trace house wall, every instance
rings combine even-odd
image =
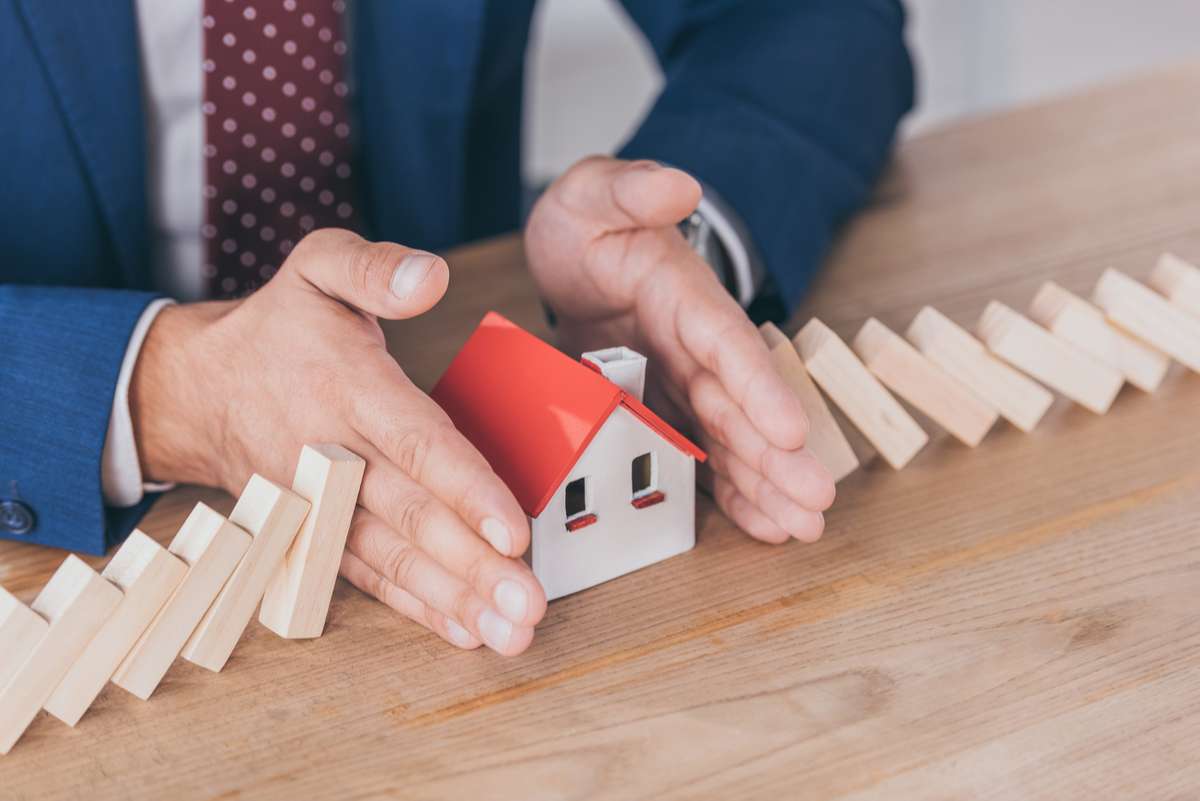
[[[618,407],[604,424],[540,516],[531,521],[532,538],[531,565],[550,600],[608,580],[691,549],[695,542],[695,461],[656,434],[623,407]],[[648,452],[657,454],[658,489],[666,495],[664,502],[639,510],[631,505],[631,463],[636,456]],[[592,498],[590,509],[597,514],[598,522],[573,532],[566,531],[565,484],[582,476],[588,476]]]

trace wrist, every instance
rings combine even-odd
[[[219,459],[215,451],[219,439],[212,434],[219,429],[223,405],[212,379],[212,369],[221,369],[223,362],[218,349],[210,344],[211,324],[223,315],[230,303],[201,303],[168,307],[162,310],[149,329],[134,368],[129,387],[129,408],[141,470],[145,481],[219,485]]]

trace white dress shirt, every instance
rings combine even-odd
[[[204,211],[202,192],[204,120],[201,108],[203,94],[201,0],[136,0],[141,52],[147,132],[153,283],[157,289],[174,298],[189,300],[202,298],[205,283],[201,272],[204,244],[201,234]],[[145,491],[163,488],[144,484],[128,404],[129,384],[144,338],[155,317],[170,301],[162,300],[149,304],[134,328],[118,377],[102,458],[102,489],[105,503],[120,508],[139,503]]]

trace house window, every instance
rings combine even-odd
[[[587,477],[582,477],[568,482],[564,491],[564,499],[567,531],[576,531],[597,521],[597,516],[592,510],[591,488]]]
[[[639,455],[631,461],[631,502],[634,507],[639,509],[654,505],[663,501],[665,497],[664,493],[658,490],[658,469],[656,455],[652,451]]]

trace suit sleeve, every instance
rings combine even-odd
[[[124,537],[154,499],[148,496],[140,505],[124,509],[106,509],[101,488],[101,460],[117,379],[131,332],[155,294],[115,290],[0,285],[0,354],[5,362],[0,377],[0,499],[17,499],[34,513],[35,525],[27,534],[17,534],[0,518],[0,537],[95,554]]]
[[[839,225],[864,202],[887,159],[898,122],[913,103],[913,70],[903,38],[904,11],[896,0],[622,0],[649,40],[663,67],[666,84],[644,122],[619,153],[624,158],[653,158],[685,169],[711,185],[741,215],[789,309],[799,300],[822,260]]]

